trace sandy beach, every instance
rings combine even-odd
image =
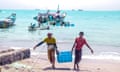
[[[56,68],[54,71],[51,67],[51,65],[48,60],[46,50],[46,46],[44,45],[42,46],[41,46],[35,50],[33,51],[31,48],[31,57],[29,59],[21,60],[23,61],[18,61],[8,65],[2,66],[0,68],[1,68],[1,72],[120,72],[120,61],[119,59],[113,60],[115,59],[110,57],[110,60],[109,57],[108,56],[110,55],[108,52],[107,56],[108,55],[107,57],[105,54],[105,57],[103,57],[104,55],[102,56],[103,58],[99,58],[99,53],[98,56],[95,54],[98,52],[105,52],[106,50],[106,53],[108,49],[105,48],[114,49],[116,48],[109,46],[100,46],[94,45],[92,46],[95,51],[94,55],[96,55],[97,57],[98,58],[94,58],[94,57],[89,51],[87,48],[83,48],[85,49],[83,54],[83,58],[80,64],[79,63],[80,69],[80,71],[77,71],[73,70],[73,66],[74,60],[72,62],[68,63],[58,63],[56,59]],[[72,43],[58,43],[59,50],[62,51],[66,50],[70,50],[70,49],[72,45]],[[0,47],[1,48],[0,50],[8,49],[10,47]],[[89,58],[86,58],[85,56],[87,52],[89,54]],[[98,51],[95,49],[104,49],[104,51],[98,50]],[[14,49],[20,48],[23,49],[20,47],[14,47]],[[115,54],[114,58],[116,56]],[[113,49],[112,51],[114,52]],[[115,51],[116,53],[116,50]]]
[[[55,1],[47,0],[19,0],[21,1],[15,0],[0,0],[0,54],[0,72],[120,72],[120,31],[120,18],[120,0],[109,0],[101,0],[97,1],[93,0],[76,0],[78,1],[69,0],[69,2],[66,0],[53,0]],[[80,47],[79,46],[79,45],[74,48],[82,48],[82,60],[79,65],[80,66],[80,70],[74,70],[73,67],[74,63],[74,59],[70,62],[66,63],[58,63],[57,61],[57,57],[56,55],[55,69],[52,69],[52,68],[47,56],[47,46],[53,44],[53,45],[57,44],[58,52],[71,51],[72,48],[75,41],[76,42],[77,42],[76,37],[80,36],[80,38],[77,44],[80,44]],[[75,58],[74,54],[71,58],[71,52],[69,52],[70,54],[65,57],[60,57],[61,60],[67,58],[65,59],[69,59]],[[33,51],[35,45],[42,41],[47,43],[47,45],[45,43],[41,45]],[[54,38],[47,40],[48,33],[52,33]],[[87,42],[82,38],[81,37],[83,37],[83,34]],[[87,45],[82,47],[82,43]],[[93,51],[91,50],[87,49],[92,47]],[[83,33],[79,34],[79,32],[84,32],[84,35]],[[49,30],[48,28],[46,29],[49,25]],[[87,43],[91,46],[89,47]]]
[[[105,60],[89,59],[83,59],[79,65],[80,65],[80,71],[77,71],[73,70],[73,62],[71,63],[57,63],[57,60],[56,63],[56,68],[55,70],[51,69],[51,66],[49,62],[48,61],[46,54],[42,55],[44,54],[39,54],[41,55],[31,56],[31,58],[20,61],[18,61],[9,65],[2,66],[1,68],[1,72],[119,72],[120,70],[120,61],[114,60]]]

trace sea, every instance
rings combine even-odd
[[[4,29],[0,29],[0,48],[16,48],[14,49],[23,48],[28,48],[32,49],[34,45],[35,45],[41,41],[45,38],[48,32],[52,32],[54,37],[56,38],[59,51],[70,51],[74,42],[75,38],[78,37],[79,32],[83,31],[85,34],[84,38],[85,37],[89,45],[93,48],[94,52],[94,54],[91,54],[89,50],[85,45],[83,48],[83,58],[94,59],[107,59],[120,60],[120,19],[120,11],[91,11],[67,10],[61,10],[61,13],[65,13],[64,12],[67,14],[65,20],[66,22],[70,22],[70,24],[74,24],[74,26],[66,27],[55,26],[55,27],[50,26],[50,30],[44,30],[28,31],[28,27],[30,26],[30,23],[34,23],[37,24],[37,22],[32,18],[36,16],[37,16],[40,11],[40,13],[44,13],[48,10],[1,10],[0,15],[0,20],[2,20],[9,16],[12,13],[16,13],[16,19],[15,26],[8,28]],[[47,49],[45,44],[43,44],[43,45],[37,48],[37,50],[32,52],[32,54],[36,54],[43,53],[43,54],[47,52]],[[55,10],[51,10],[51,12],[56,12]]]

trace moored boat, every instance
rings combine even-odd
[[[32,24],[28,27],[28,31],[32,31],[41,30],[49,30],[50,28],[48,25],[46,26],[37,27],[36,24],[34,24],[30,23]]]
[[[0,28],[7,28],[11,26],[12,26],[16,25],[14,24],[16,20],[16,14],[14,13],[13,12],[10,16],[3,20],[0,20]]]

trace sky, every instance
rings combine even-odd
[[[0,0],[0,9],[57,9],[58,3],[60,7],[60,9],[76,9],[91,10],[120,10],[120,0]]]

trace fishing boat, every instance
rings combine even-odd
[[[66,22],[62,24],[60,23],[55,23],[57,24],[52,23],[48,23],[48,24],[45,23],[40,26],[41,27],[36,26],[36,24],[33,24],[31,23],[32,24],[28,27],[28,31],[32,31],[41,30],[46,30],[55,29],[61,27],[59,28],[63,28],[67,27],[65,28],[70,27],[74,27],[75,25],[74,24],[70,24],[70,22]]]
[[[28,31],[32,31],[41,30],[49,30],[51,28],[48,26],[44,27],[33,27],[35,28],[31,27],[28,27]]]
[[[28,27],[28,31],[32,31],[41,30],[49,30],[51,28],[47,25],[44,25],[43,27],[43,25],[39,27],[37,26],[35,25],[37,24],[34,24],[30,23],[32,24]]]
[[[83,11],[83,9],[78,9],[78,11]]]
[[[11,15],[3,20],[0,20],[0,28],[6,28],[16,25],[14,24],[16,20],[16,15],[17,14],[13,13]]]
[[[30,25],[28,30],[30,31],[41,30],[48,30],[52,28],[50,27],[72,27],[76,25],[72,24],[68,21],[66,21],[64,20],[66,16],[66,13],[63,13],[57,16],[57,15],[54,14],[56,13],[45,13],[47,14],[43,13],[45,14],[40,13],[38,16],[33,17],[33,19],[37,21],[39,24],[40,22],[41,27],[40,25],[40,28],[34,27],[34,25]],[[48,25],[46,26],[44,28],[44,25]],[[39,18],[39,16],[40,16],[40,17]],[[36,23],[36,25],[37,25],[37,24]]]
[[[34,20],[38,22],[37,24],[38,24],[38,27],[35,27],[35,25],[34,24],[32,25],[32,24],[28,28],[29,31],[35,31],[35,30],[48,30],[51,29],[51,27],[71,27],[71,26],[74,26],[74,24],[71,24],[69,21],[65,21],[65,18],[67,14],[66,12],[63,12],[61,13],[60,9],[59,9],[59,4],[56,12],[50,12],[50,10],[47,10],[47,12],[46,13],[40,13],[40,11],[37,16],[33,17]],[[48,25],[44,27],[40,27],[45,25]],[[38,28],[39,27],[39,28]]]
[[[59,6],[58,4],[57,11],[55,12],[50,12],[50,10],[47,10],[46,13],[41,13],[39,12],[37,16],[33,17],[33,19],[42,24],[47,23],[47,24],[55,26],[56,25],[59,23],[60,24],[61,23],[60,27],[61,26],[64,26],[62,25],[66,23],[64,20],[67,14],[66,12],[61,13]]]

